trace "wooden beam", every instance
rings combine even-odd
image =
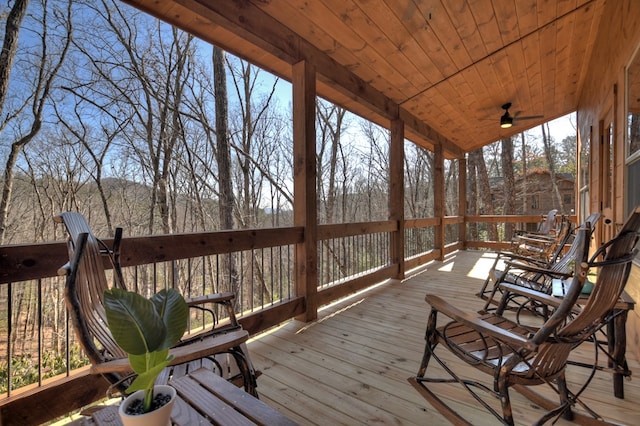
[[[392,263],[398,265],[397,278],[402,280],[405,275],[404,252],[404,236],[405,232],[404,215],[404,122],[400,119],[391,120],[390,147],[389,190],[389,218],[398,224],[397,230],[392,234],[391,247],[391,259]]]
[[[467,167],[466,156],[458,160],[458,174],[459,178],[458,183],[458,215],[464,218],[466,217],[467,209],[467,196],[466,192],[467,184]],[[459,227],[459,236],[458,240],[462,242],[463,249],[466,248],[466,220],[463,220]]]
[[[435,147],[434,170],[434,216],[440,220],[439,224],[436,228],[436,232],[434,244],[434,248],[440,250],[440,255],[439,260],[444,260],[445,252],[445,225],[444,221],[445,213],[445,195],[444,160],[444,151],[442,145],[438,145]]]
[[[301,61],[293,66],[293,122],[294,190],[294,225],[304,227],[304,241],[296,246],[296,287],[297,295],[305,297],[306,306],[305,313],[298,319],[308,322],[316,319],[318,306],[317,295],[318,276],[317,265],[317,244],[318,238],[316,180],[317,174],[315,140],[316,77],[315,68],[308,61]]]

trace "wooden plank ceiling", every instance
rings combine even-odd
[[[210,0],[124,0],[129,3],[288,80],[291,76],[291,64],[305,59],[317,68],[319,95],[385,127],[389,127],[389,120],[399,116],[405,120],[407,138],[428,148],[441,143],[449,157],[454,157],[576,110],[604,6],[605,0]],[[501,105],[512,102],[511,115],[516,117],[511,129],[500,128]],[[541,117],[517,120],[529,116]]]

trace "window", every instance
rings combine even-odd
[[[625,216],[628,216],[634,208],[640,204],[640,54],[637,50],[627,68],[626,95],[627,118],[626,139],[625,176],[624,175],[625,191]],[[636,257],[636,261],[640,263],[640,255]]]
[[[539,199],[538,195],[533,195],[532,197],[532,201],[531,208],[534,209],[534,210],[539,208]]]
[[[579,172],[579,207],[580,217],[579,223],[583,223],[590,211],[590,197],[589,193],[590,175],[590,166],[591,138],[592,127],[590,128],[588,134],[580,135],[579,140],[580,145],[579,166],[578,164]]]

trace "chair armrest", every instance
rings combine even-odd
[[[424,300],[431,305],[432,309],[442,313],[450,318],[463,324],[475,330],[483,333],[508,344],[524,348],[534,352],[537,348],[536,345],[522,336],[501,328],[479,318],[476,313],[471,313],[463,311],[459,309],[435,295],[427,294]]]
[[[548,263],[535,258],[531,258],[530,256],[526,256],[513,252],[503,251],[499,251],[495,253],[500,257],[505,258],[510,258],[510,260],[519,260],[528,264],[532,264],[537,265],[544,266]],[[508,262],[506,259],[503,261]]]
[[[531,299],[549,306],[555,307],[559,307],[562,301],[561,299],[545,293],[524,287],[517,285],[505,283],[501,283],[500,286],[501,289],[506,292]]]
[[[538,245],[543,245],[553,243],[556,239],[555,237],[551,237],[537,236],[534,237],[530,236],[521,236],[517,238],[521,244]]]
[[[69,275],[71,267],[71,266],[70,262],[67,262],[59,268],[58,267],[57,274],[59,276],[65,276]]]
[[[189,297],[186,301],[189,306],[195,306],[207,303],[224,303],[232,300],[236,297],[233,293],[229,292],[223,293],[216,293],[190,298]]]
[[[248,340],[249,335],[246,330],[239,329],[234,331],[217,335],[213,337],[195,341],[190,344],[170,349],[169,354],[174,356],[169,365],[177,365],[196,360],[223,352],[240,345]],[[93,374],[118,373],[127,373],[132,371],[128,358],[118,358],[100,364],[92,365],[89,371]]]
[[[542,274],[560,278],[568,278],[573,275],[573,271],[567,272],[556,271],[546,268],[544,268],[533,265],[525,264],[518,262],[506,261],[505,263],[509,268],[509,270],[513,269]]]

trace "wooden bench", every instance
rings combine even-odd
[[[179,378],[171,379],[169,383],[177,390],[178,398],[175,403],[172,414],[172,425],[179,425],[210,424],[217,425],[273,425],[292,426],[298,424],[258,399],[227,381],[209,370],[201,368]],[[121,426],[117,405],[112,405],[95,412],[91,416],[72,422],[73,426]]]

